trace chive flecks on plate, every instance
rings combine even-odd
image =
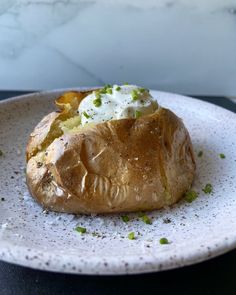
[[[207,184],[206,184],[204,188],[201,190],[206,194],[210,194],[211,193],[213,189],[211,184],[209,183]]]
[[[0,148],[0,156],[3,156],[3,152]]]
[[[78,226],[75,228],[75,232],[76,231],[82,234],[86,233],[86,228]]]
[[[97,232],[92,232],[92,236],[95,237],[101,237],[102,235]]]
[[[136,110],[135,113],[135,117],[136,119],[140,117],[141,117],[142,113],[141,111]]]
[[[225,154],[221,153],[219,155],[221,159],[225,159],[226,158]]]
[[[160,239],[159,242],[161,245],[168,244],[169,244],[169,243],[168,239],[163,237],[163,238]]]
[[[140,217],[140,218],[144,216],[145,214],[145,213],[141,211],[139,212],[138,213],[138,217]]]
[[[118,91],[122,90],[121,89],[120,85],[119,87],[118,85],[115,90]]]
[[[203,151],[199,151],[197,155],[198,157],[202,157],[203,153]]]
[[[143,215],[141,218],[142,221],[147,224],[151,225],[152,223],[151,219],[146,215]]]
[[[128,239],[133,240],[135,239],[135,233],[134,232],[130,232],[128,235]]]
[[[126,215],[122,215],[124,216],[121,216],[122,221],[126,223],[130,220],[128,216]]]
[[[198,197],[198,193],[192,190],[193,191],[187,191],[184,196],[185,200],[189,203],[191,203]]]

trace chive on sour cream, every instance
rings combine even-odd
[[[148,89],[142,88],[135,85],[112,85],[114,86],[108,85],[100,89],[94,91],[83,99],[79,106],[78,111],[81,116],[81,124],[82,126],[88,123],[99,123],[110,120],[114,120],[126,118],[137,118],[141,116],[150,114],[155,112],[158,107],[157,103],[150,94]]]

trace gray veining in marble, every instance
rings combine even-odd
[[[135,1],[125,0],[1,0],[0,5],[0,89],[48,89],[66,87],[94,85],[126,81],[146,86],[151,88],[183,93],[228,95],[236,96],[236,0],[154,0],[139,0]]]

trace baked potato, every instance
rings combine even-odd
[[[44,117],[31,134],[28,143],[26,153],[27,166],[26,173],[28,187],[33,197],[45,208],[55,211],[73,213],[104,213],[148,210],[157,209],[176,203],[190,187],[193,181],[196,168],[192,146],[189,134],[181,119],[176,116],[172,111],[158,106],[153,113],[137,117],[108,120],[98,123],[90,123],[81,125],[81,116],[78,112],[79,105],[92,91],[67,92],[56,100],[57,111],[51,113]]]

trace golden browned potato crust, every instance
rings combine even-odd
[[[194,178],[195,170],[195,162],[190,137],[181,119],[169,110],[159,107],[157,111],[153,114],[136,119],[126,119],[109,121],[85,128],[81,128],[74,132],[63,133],[58,126],[58,131],[52,130],[60,113],[52,113],[45,117],[32,133],[27,149],[27,184],[33,196],[43,207],[56,211],[74,213],[102,213],[132,211],[158,209],[176,203],[190,187]],[[62,108],[65,116],[65,109]]]

